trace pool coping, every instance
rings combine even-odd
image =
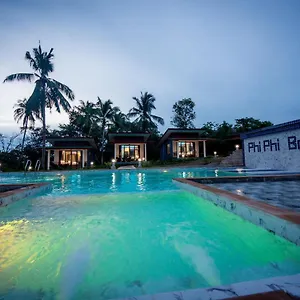
[[[300,297],[300,272],[299,274],[261,279],[252,281],[240,282],[222,286],[194,289],[189,289],[181,291],[176,291],[164,293],[151,294],[118,299],[127,300],[214,300],[234,298],[241,296],[245,296],[281,290],[292,296]]]
[[[0,184],[0,186],[9,187],[21,187],[11,190],[10,190],[0,193],[0,207],[4,207],[12,203],[28,197],[31,196],[38,194],[38,193],[50,191],[52,189],[52,185],[53,184],[44,182],[42,183],[37,183],[15,184]]]
[[[4,172],[0,172],[0,179],[2,177],[1,176],[10,175],[17,175],[24,174],[22,175],[33,174],[39,175],[41,174],[45,175],[46,174],[51,174],[55,173],[59,174],[68,173],[74,173],[97,172],[116,172],[131,171],[150,170],[157,171],[155,170],[178,169],[198,169],[215,170],[217,169],[221,171],[226,171],[230,172],[233,170],[239,169],[239,167],[220,167],[218,166],[214,167],[205,165],[193,166],[184,166],[186,165],[179,166],[165,165],[167,166],[151,167],[146,167],[138,168],[130,170],[126,170],[110,169],[106,168],[92,169],[85,168],[85,169],[63,170],[58,170],[36,171],[30,171],[24,172],[26,171]],[[297,173],[298,172],[296,170],[295,173]],[[300,173],[300,169],[299,171],[298,173]],[[235,173],[237,172],[232,172]]]
[[[241,217],[246,220],[267,230],[279,236],[284,238],[300,247],[300,213],[294,211],[273,206],[269,204],[240,195],[235,194],[231,192],[187,179],[176,178],[172,180],[178,187],[190,192],[213,203],[218,206]],[[205,181],[207,178],[203,178]]]
[[[205,177],[198,177],[186,179],[196,182],[204,184],[222,183],[241,182],[258,182],[279,181],[296,181],[300,180],[300,174],[294,173],[290,173],[288,174],[267,174],[265,175],[261,174],[257,175],[235,176],[227,176]]]

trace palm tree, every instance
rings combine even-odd
[[[129,111],[128,116],[130,118],[134,117],[135,118],[134,123],[138,123],[141,124],[141,128],[143,132],[157,126],[156,122],[157,123],[163,125],[164,125],[164,120],[160,117],[152,114],[152,110],[156,109],[154,103],[156,99],[154,97],[151,93],[145,92],[144,95],[141,91],[141,95],[140,98],[134,97],[132,98],[134,99],[136,103],[136,107],[134,107]]]
[[[54,79],[47,76],[55,69],[52,61],[54,57],[53,52],[53,48],[51,48],[49,52],[43,52],[40,44],[38,48],[33,48],[33,55],[28,51],[26,52],[25,57],[34,71],[34,73],[19,73],[8,75],[3,82],[18,81],[27,81],[31,82],[35,79],[35,87],[33,92],[28,101],[28,109],[31,111],[40,111],[43,125],[42,162],[42,168],[45,168],[45,152],[46,130],[46,108],[51,108],[54,106],[59,113],[61,112],[61,106],[64,111],[69,111],[71,107],[68,100],[74,100],[74,95],[72,91],[69,87]]]
[[[74,125],[84,134],[90,136],[92,131],[97,125],[97,124],[100,120],[100,118],[98,114],[98,109],[95,103],[94,103],[87,101],[85,102],[81,100],[79,105],[74,107],[74,109],[70,112],[69,116],[70,120],[70,123]]]
[[[102,134],[101,143],[101,164],[103,164],[103,154],[105,147],[106,143],[105,134],[106,133],[109,126],[118,122],[117,115],[121,113],[119,107],[113,106],[113,102],[110,100],[103,101],[98,97],[97,105],[98,109],[98,114],[100,121]]]
[[[39,118],[38,112],[35,112],[29,109],[28,105],[28,101],[25,97],[23,100],[19,99],[15,105],[14,116],[15,121],[18,123],[22,120],[22,125],[21,129],[24,131],[23,134],[21,149],[23,152],[26,134],[28,127],[29,123],[33,128],[36,118]]]

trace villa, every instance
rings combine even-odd
[[[207,138],[202,136],[204,131],[200,129],[184,129],[168,128],[161,138],[158,145],[160,148],[160,159],[165,160],[175,158],[206,157],[207,153],[206,142],[213,139]]]
[[[51,164],[61,167],[83,168],[92,164],[94,160],[97,147],[93,138],[75,137],[47,137],[48,146],[46,147],[47,157],[47,170],[50,170]]]
[[[147,161],[147,142],[150,136],[150,133],[140,133],[125,132],[121,133],[108,133],[108,139],[109,143],[113,145],[114,150],[113,151],[113,158],[118,162],[135,162],[139,160]]]

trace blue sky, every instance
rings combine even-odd
[[[79,100],[96,101],[97,96],[103,99],[110,99],[126,113],[133,105],[132,96],[138,96],[141,91],[148,91],[154,94],[156,99],[157,114],[165,118],[166,128],[170,123],[173,102],[185,97],[191,97],[196,103],[197,119],[195,123],[198,127],[208,121],[221,122],[225,120],[233,123],[235,118],[250,116],[278,123],[300,118],[300,1],[296,0],[180,0],[126,1],[120,0],[100,1],[81,1],[61,0],[44,1],[38,0],[1,0],[0,5],[0,76],[1,82],[10,73],[30,71],[30,67],[24,59],[25,52],[37,46],[40,39],[44,49],[48,50],[53,46],[55,53],[55,71],[52,76],[70,86],[76,94],[75,106]],[[13,105],[17,99],[29,97],[34,84],[24,83],[0,84],[0,132],[8,133],[19,130],[13,119]],[[53,128],[68,120],[67,114],[48,114],[48,122]]]

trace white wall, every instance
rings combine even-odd
[[[246,167],[251,168],[260,168],[286,170],[300,170],[300,129],[277,133],[260,136],[258,137],[248,138],[244,140],[244,153],[245,163]],[[272,152],[271,149],[270,142],[274,143],[272,146]],[[253,151],[255,146],[255,152]]]

